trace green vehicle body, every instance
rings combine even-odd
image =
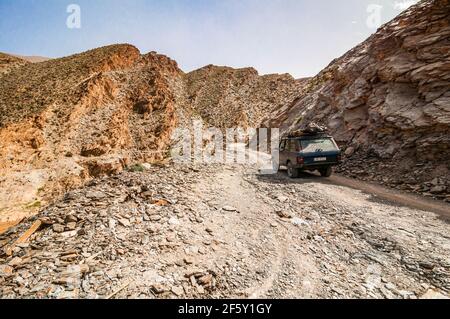
[[[319,171],[322,177],[330,177],[333,171],[333,167],[339,165],[341,161],[342,152],[335,141],[331,136],[324,134],[320,134],[316,135],[308,135],[297,137],[288,137],[282,138],[279,148],[279,162],[280,166],[287,166],[289,178],[297,178],[302,171]]]

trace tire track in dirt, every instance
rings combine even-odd
[[[280,281],[289,271],[291,280],[302,283],[303,277],[302,273],[306,273],[313,268],[308,258],[297,258],[295,248],[295,244],[290,237],[291,225],[281,222],[275,212],[277,207],[266,203],[261,199],[256,188],[244,178],[242,167],[231,170],[226,169],[204,183],[200,182],[201,193],[205,194],[205,191],[218,194],[219,201],[217,203],[218,207],[230,206],[235,208],[239,213],[227,221],[218,237],[226,237],[230,242],[235,238],[241,238],[245,241],[244,246],[246,250],[257,249],[257,256],[244,263],[242,266],[247,269],[247,275],[251,276],[252,273],[264,273],[263,278],[253,282],[251,286],[238,295],[244,295],[251,299],[268,297],[273,293],[280,290]],[[288,290],[283,290],[285,295],[292,297],[303,295],[305,288],[296,289],[295,286]],[[234,254],[238,251],[229,251],[228,254]],[[290,269],[285,269],[288,264]]]

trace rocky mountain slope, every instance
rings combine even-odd
[[[280,127],[284,130],[295,129],[313,121],[327,125],[330,130],[346,151],[347,160],[341,171],[356,177],[373,180],[404,189],[449,200],[450,174],[450,17],[450,2],[446,0],[425,0],[412,7],[382,27],[370,38],[335,61],[309,82],[305,91],[293,104],[284,106],[271,115],[266,124],[272,127]]]
[[[68,57],[34,64],[7,55],[0,58],[0,110],[0,298],[386,298],[448,298],[450,293],[449,214],[448,204],[340,176],[325,179],[305,172],[299,180],[289,179],[284,172],[262,176],[256,165],[177,164],[165,162],[175,127],[190,127],[193,118],[221,128],[236,126],[258,126],[264,117],[264,124],[288,130],[313,121],[328,125],[346,151],[343,173],[448,199],[449,151],[449,0],[426,0],[380,29],[378,33],[336,61],[312,80],[295,80],[288,75],[259,76],[255,70],[209,66],[185,75],[173,60],[153,52],[143,55],[132,45],[113,45]],[[271,157],[249,149],[248,158]],[[159,165],[129,165],[146,162]],[[234,148],[228,148],[227,155],[234,154]]]
[[[254,128],[259,127],[261,120],[269,115],[273,110],[291,102],[299,93],[304,82],[295,80],[290,74],[259,76],[257,71],[253,68],[235,69],[227,67],[220,67],[209,65],[186,75],[188,97],[194,111],[198,114],[212,127],[231,128],[240,126],[245,128],[250,127]]]
[[[50,58],[49,58],[41,56],[28,56],[18,55],[14,55],[14,56],[26,61],[30,62],[31,63],[37,63],[44,62],[52,59]]]
[[[17,57],[3,53],[0,52],[0,77],[5,74],[9,73],[10,71],[20,67],[28,64],[29,62],[18,57]]]
[[[176,124],[177,85],[182,85],[182,72],[173,60],[155,53],[143,55],[135,48],[129,45],[115,45],[56,60],[27,65],[16,69],[2,77],[0,87],[0,131],[1,209],[8,210],[12,206],[23,212],[30,208],[40,207],[41,201],[80,185],[89,178],[120,171],[133,159],[148,160],[162,159],[172,130]]]
[[[186,74],[178,68],[177,63],[169,58],[154,52],[143,55],[132,45],[114,45],[59,59],[32,64],[11,56],[4,56],[1,61],[5,73],[0,79],[0,211],[4,217],[9,212],[23,214],[40,207],[43,203],[68,190],[81,185],[90,178],[117,173],[134,162],[139,163],[161,161],[167,158],[172,133],[176,127],[189,127],[192,117],[223,128],[256,124],[272,109],[291,102],[300,84],[288,75],[275,75],[259,76],[254,69],[237,70],[212,66]]]

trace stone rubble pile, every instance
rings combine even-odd
[[[202,225],[202,217],[182,204],[191,186],[200,177],[197,169],[183,168],[152,169],[145,175],[137,173],[125,173],[109,178],[94,180],[85,188],[67,193],[63,200],[50,207],[37,216],[1,235],[0,244],[2,251],[0,258],[0,296],[4,298],[32,297],[43,298],[105,298],[128,280],[137,279],[143,286],[153,279],[150,290],[138,293],[137,297],[201,296],[216,288],[218,275],[214,270],[197,267],[196,255],[205,254],[213,240],[208,228],[201,234],[190,234],[190,224]],[[181,269],[178,277],[163,278],[165,268],[170,267],[168,263],[159,265],[159,256],[164,253],[176,254],[176,250],[189,244],[196,235],[204,244],[199,247],[193,246],[194,253],[182,251],[178,259],[171,266]],[[36,220],[42,221],[42,225],[27,244],[12,245],[15,241]],[[146,267],[150,255],[155,257],[148,269],[159,266],[152,275]],[[143,281],[135,272],[142,271]],[[7,248],[11,248],[11,257],[6,254]]]

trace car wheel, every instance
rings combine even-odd
[[[319,170],[320,173],[322,177],[330,177],[332,175],[333,171],[332,167],[327,167],[327,168]]]
[[[298,178],[299,176],[299,170],[293,167],[292,163],[290,162],[288,162],[287,167],[287,173],[290,178]]]

